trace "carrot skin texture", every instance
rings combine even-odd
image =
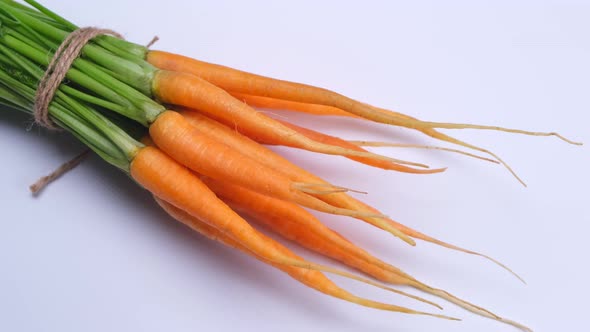
[[[161,68],[192,73],[228,91],[300,102],[315,104],[321,104],[341,109],[372,121],[401,126],[421,131],[430,136],[490,154],[508,168],[516,178],[524,184],[505,162],[501,160],[498,156],[487,150],[470,145],[433,130],[432,128],[445,128],[449,129],[470,128],[487,129],[527,133],[523,131],[507,130],[498,127],[426,122],[413,119],[407,116],[400,116],[394,112],[383,112],[372,107],[328,90],[300,84],[272,79],[221,66],[205,63],[192,59],[169,54],[169,58],[159,65],[148,59],[152,63]],[[376,210],[357,200],[348,200],[343,203],[351,208],[355,206],[360,209]],[[425,240],[470,253],[471,252],[425,236]],[[519,324],[488,313],[491,317],[519,327],[525,330],[530,330]],[[554,133],[531,133],[538,136],[560,136]],[[414,231],[418,237],[424,234]],[[391,221],[393,225],[398,223]],[[165,53],[163,58],[168,57]],[[200,69],[204,72],[199,74]],[[349,195],[340,194],[345,197]],[[338,195],[328,195],[333,197]]]
[[[331,145],[338,146],[348,149],[364,152],[368,152],[368,151],[354,144],[334,136],[328,135],[281,120],[277,120],[286,126],[315,141],[316,141]],[[430,169],[418,169],[410,167],[389,161],[372,159],[361,157],[350,156],[346,158],[368,165],[387,170],[393,170],[406,173],[421,174],[431,174],[444,172],[446,168]],[[277,142],[268,142],[260,141],[255,138],[252,138],[262,144],[275,145],[281,145]]]
[[[157,203],[171,216],[175,219],[208,238],[222,243],[227,246],[231,247],[273,266],[287,273],[294,278],[315,289],[323,289],[323,293],[330,293],[336,286],[326,277],[320,271],[308,270],[296,267],[283,265],[270,262],[258,256],[238,242],[220,231],[195,217],[167,202],[159,198],[156,198]],[[263,234],[259,236],[266,238],[269,243],[273,241],[273,246],[278,250],[287,255],[294,258],[301,259],[286,248],[277,243]]]
[[[181,207],[188,213],[198,218],[247,247],[251,251],[260,256],[273,261],[278,260],[284,256],[274,249],[243,219],[217,197],[202,181],[189,170],[178,163],[155,147],[147,146],[139,151],[131,163],[130,168],[130,173],[133,179],[153,194],[177,207]]]
[[[366,120],[365,118],[361,117],[332,106],[279,99],[268,97],[263,97],[235,92],[229,92],[233,95],[248,104],[257,107],[278,110],[286,110],[312,114],[316,115],[335,116],[348,117]],[[422,133],[433,138],[469,148],[483,152],[488,152],[447,135],[433,128],[419,128]],[[367,105],[376,111],[393,116],[412,121],[422,121],[414,117],[394,111]]]
[[[251,95],[229,91],[234,97],[249,105],[254,107],[281,110],[287,110],[321,116],[337,116],[354,118],[359,119],[364,119],[353,114],[344,111],[340,109],[329,106],[296,102],[285,100]]]
[[[434,288],[425,284],[404,272],[398,268],[382,261],[366,252],[323,224],[308,212],[296,205],[259,194],[238,186],[210,179],[203,179],[206,184],[225,202],[236,211],[252,218],[283,237],[311,250],[341,262],[362,272],[386,283],[409,286],[444,299],[476,314],[509,324],[525,330],[529,328],[518,323],[501,317],[483,308],[468,302],[440,289]]]
[[[582,145],[583,143],[570,140],[555,132],[536,132],[495,126],[422,121],[399,113],[377,108],[329,90],[309,85],[270,78],[242,71],[227,67],[209,63],[170,53],[155,51],[147,55],[147,60],[155,66],[161,68],[194,74],[226,90],[231,92],[303,103],[324,105],[334,107],[374,122],[414,129],[432,137],[488,154],[501,163],[522,185],[526,187],[525,183],[508,164],[497,155],[489,150],[470,144],[433,130],[433,128],[454,129],[475,129],[500,131],[535,136],[554,136],[570,144],[577,145]]]
[[[193,111],[182,110],[181,114],[190,124],[206,135],[225,144],[242,153],[246,154],[252,158],[283,174],[293,181],[311,183],[318,183],[329,184],[326,181],[300,168],[274,152],[243,135],[208,117]],[[382,218],[375,218],[359,216],[357,218],[391,233],[410,244],[415,246],[415,242],[395,228],[390,225]],[[355,199],[343,193],[335,193],[327,195],[316,195],[317,198],[331,205],[340,207],[344,206],[341,201],[348,199]]]
[[[181,115],[173,111],[168,111],[161,114],[150,127],[150,135],[158,147],[182,164],[198,173],[217,179],[225,179],[271,196],[295,202],[316,210],[328,213],[355,216],[357,212],[334,207],[315,197],[295,189],[294,184],[289,178],[278,172],[224,144],[213,139],[196,129]]]
[[[284,174],[294,181],[321,183],[326,181],[296,165],[276,153],[220,123],[201,114],[186,110],[181,112],[188,122],[209,136],[223,142],[227,145],[239,150],[251,156],[257,160],[263,161],[266,165]],[[384,219],[386,226],[381,223],[383,220],[379,219],[362,217],[361,220],[387,231],[391,228],[393,228],[408,236],[438,245],[446,248],[463,252],[473,255],[480,256],[492,261],[510,272],[514,274],[509,268],[496,260],[488,256],[471,250],[465,249],[437,239],[415,230],[389,218]],[[380,211],[363,202],[345,193],[336,193],[334,194],[317,196],[321,199],[333,205],[348,209],[377,213]],[[520,277],[515,274],[520,280]]]
[[[233,184],[208,178],[202,178],[203,182],[225,202],[233,209],[251,217],[287,239],[298,243],[325,256],[338,260],[371,276],[387,283],[408,284],[401,279],[414,280],[409,275],[399,269],[376,258],[352,243],[341,235],[326,226],[313,215],[295,204],[263,195]]]
[[[294,181],[320,183],[327,183],[326,181],[303,169],[263,146],[220,123],[205,116],[191,111],[184,110],[180,112],[187,121],[208,136],[218,140],[225,144],[243,152],[284,174]],[[365,209],[374,212],[377,210],[343,193],[337,193],[333,194],[318,196],[318,197],[338,206],[349,206],[353,208]],[[397,227],[403,227],[404,232],[411,230],[401,224],[388,222]],[[354,205],[354,201],[359,203]]]
[[[147,61],[156,67],[165,70],[188,73],[195,75],[227,91],[238,93],[304,103],[325,105],[334,107],[361,117],[370,119],[374,121],[393,125],[397,125],[415,129],[420,129],[428,126],[416,121],[381,112],[375,111],[372,107],[329,90],[304,84],[271,78],[215,64],[205,62],[175,54],[159,51],[150,51],[146,57]]]
[[[152,91],[157,99],[165,103],[187,107],[199,110],[214,118],[221,119],[228,123],[234,123],[241,132],[257,135],[265,139],[278,140],[282,145],[299,148],[314,152],[333,155],[365,157],[383,160],[391,160],[391,158],[368,152],[348,149],[315,141],[283,125],[279,122],[250,107],[232,96],[226,91],[195,75],[180,72],[162,71],[157,71],[152,82]]]
[[[298,267],[280,264],[267,260],[262,257],[257,255],[247,247],[236,241],[222,232],[181,209],[161,199],[156,197],[157,203],[170,215],[177,220],[194,230],[209,238],[220,242],[228,246],[239,250],[288,274],[295,279],[309,287],[325,294],[350,302],[360,305],[372,308],[409,314],[414,314],[427,315],[439,318],[457,320],[457,319],[445,316],[426,313],[417,311],[403,307],[374,301],[362,298],[354,295],[341,288],[334,283],[321,272]],[[264,239],[272,249],[293,260],[303,261],[304,260],[279,243],[260,233],[260,238]],[[408,294],[401,292],[399,293],[436,306],[436,304]]]

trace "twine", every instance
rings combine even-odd
[[[84,46],[92,39],[100,35],[111,35],[122,38],[120,34],[112,30],[93,27],[85,27],[74,31],[68,35],[56,51],[44,75],[40,81],[35,95],[34,112],[35,122],[39,125],[46,128],[54,130],[58,129],[54,122],[49,117],[49,106],[57,90],[73,63],[79,56]]]
[[[32,194],[36,195],[40,192],[49,184],[53,182],[64,174],[78,166],[88,155],[91,150],[87,149],[74,158],[64,163],[58,168],[49,174],[40,178],[32,185],[29,188]]]

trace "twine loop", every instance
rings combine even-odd
[[[49,117],[49,106],[57,90],[73,63],[79,56],[84,46],[92,39],[100,35],[111,35],[123,39],[122,35],[112,30],[93,27],[84,27],[74,31],[67,36],[56,51],[44,75],[39,82],[35,97],[34,108],[34,113],[35,123],[43,127],[54,130],[59,129]]]

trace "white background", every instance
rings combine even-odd
[[[588,124],[590,76],[590,5],[581,1],[451,1],[410,2],[392,1],[113,1],[48,1],[44,3],[79,24],[113,28],[137,43],[147,43],[156,33],[162,40],[155,47],[259,73],[327,87],[355,98],[429,120],[493,124],[536,130],[554,130],[589,144]],[[329,298],[254,260],[194,234],[162,213],[147,194],[123,174],[94,157],[47,189],[39,198],[32,198],[26,189],[30,183],[82,149],[70,136],[38,130],[25,131],[31,118],[3,112],[0,124],[1,169],[0,176],[0,331],[326,331],[514,331],[511,327],[470,314],[442,301],[446,314],[465,318],[460,323],[372,310]],[[378,150],[383,153],[449,167],[442,175],[409,175],[370,169],[344,159],[279,149],[284,154],[335,183],[371,192],[364,199],[403,223],[442,239],[490,254],[512,267],[528,281],[528,287],[487,261],[423,243],[413,248],[358,221],[321,216],[325,221],[372,252],[424,280],[541,331],[582,331],[587,324],[589,230],[588,195],[590,158],[587,147],[574,147],[552,138],[538,138],[468,130],[449,133],[494,150],[509,161],[530,186],[525,190],[501,167],[455,155],[429,151]],[[347,138],[389,140],[432,144],[436,142],[410,131],[340,119],[314,118],[282,113],[290,119]],[[425,310],[430,307],[335,277],[336,282],[360,295]]]

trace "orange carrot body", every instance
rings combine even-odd
[[[253,107],[281,110],[287,110],[323,116],[338,116],[362,119],[362,118],[334,107],[322,105],[296,102],[285,100],[266,97],[257,96],[234,92],[230,92],[234,97]]]
[[[311,173],[294,164],[277,154],[246,137],[217,122],[202,115],[192,112],[182,112],[183,116],[194,126],[208,135],[264,163],[268,166],[284,174],[295,181],[319,183],[325,181]],[[404,225],[391,219],[379,219],[362,217],[358,218],[368,223],[387,231],[392,232],[393,229],[407,236],[436,244],[451,249],[486,258],[512,273],[518,278],[522,280],[519,276],[515,274],[506,266],[493,258],[474,251],[465,249],[434,238]],[[335,206],[352,210],[376,213],[380,211],[344,193],[334,193],[317,197]]]
[[[281,173],[274,170],[226,145],[211,138],[198,130],[185,120],[183,116],[173,111],[167,111],[160,115],[150,127],[150,135],[158,147],[182,164],[199,173],[215,179],[223,179],[281,199],[292,201],[322,212],[354,216],[359,213],[331,206],[317,198],[295,189],[293,182]]]
[[[396,267],[381,261],[355,245],[334,231],[324,225],[312,215],[295,204],[277,200],[251,191],[245,188],[210,179],[204,179],[205,183],[225,202],[235,210],[254,219],[278,234],[307,248],[323,255],[334,259],[384,282],[401,285],[407,285],[447,300],[471,312],[525,329],[527,328],[517,323],[499,316],[485,309],[457,297],[443,290],[431,287],[419,281]]]
[[[440,318],[453,319],[449,317],[425,313],[416,311],[403,307],[369,300],[355,296],[339,287],[323,274],[318,271],[304,269],[292,266],[288,266],[274,263],[256,255],[246,247],[226,235],[218,230],[188,213],[161,199],[157,198],[155,199],[163,209],[174,218],[196,231],[211,239],[218,241],[226,245],[239,250],[256,258],[281,270],[302,283],[325,294],[350,302],[364,306],[382,310],[400,312],[410,314],[419,314],[428,315]],[[276,250],[282,254],[294,260],[303,260],[301,258],[277,242],[267,237],[263,233],[259,236],[264,239]],[[399,291],[397,293],[437,306],[436,304],[406,293]]]
[[[157,148],[148,146],[139,150],[130,164],[130,175],[136,181],[155,196],[160,198],[181,209],[192,216],[206,223],[236,241],[256,255],[264,259],[278,264],[289,265],[306,269],[326,271],[364,282],[379,287],[384,287],[367,280],[339,270],[286,256],[282,253],[271,243],[228,206],[219,199],[199,178],[188,169],[175,161]]]
[[[175,206],[180,207],[189,214],[199,219],[242,244],[255,254],[273,261],[284,256],[271,246],[244,220],[230,208],[218,199],[216,195],[201,181],[187,169],[176,162],[156,148],[148,146],[140,150],[131,163],[130,174],[138,183],[155,195]]]
[[[217,229],[198,219],[171,204],[164,201],[156,197],[156,200],[163,209],[175,219],[201,234],[212,240],[218,241],[232,248],[237,249],[249,255],[273,266],[285,272],[310,287],[320,290],[325,293],[331,293],[339,287],[334,284],[319,271],[308,270],[291,266],[282,265],[267,261],[251,252],[249,249]],[[292,258],[301,259],[289,250],[263,234],[259,236],[266,239],[275,249]]]
[[[200,77],[209,82],[225,90],[230,92],[285,100],[299,102],[332,106],[348,111],[348,109],[331,104],[336,103],[336,99],[331,91],[303,84],[285,81],[262,76],[215,64],[205,62],[175,54],[158,51],[150,51],[147,57],[147,61],[158,68],[173,71],[190,73]]]
[[[381,123],[402,126],[415,129],[420,129],[433,126],[423,122],[397,116],[396,113],[387,113],[377,111],[370,106],[329,90],[309,85],[266,77],[215,64],[205,62],[175,54],[159,51],[150,51],[147,56],[147,61],[156,67],[165,70],[188,73],[195,75],[209,82],[218,87],[230,92],[284,100],[303,103],[325,105],[340,109],[346,112]]]
[[[474,129],[499,131],[536,136],[554,136],[568,143],[581,146],[583,143],[570,140],[555,132],[536,132],[495,126],[423,121],[395,112],[379,109],[329,90],[304,84],[270,78],[218,65],[208,63],[166,52],[152,51],[147,55],[147,60],[158,68],[194,74],[230,92],[302,103],[330,106],[355,115],[375,122],[415,129],[435,138],[485,153],[495,158],[520,182],[525,186],[526,185],[511,168],[508,164],[497,155],[490,151],[459,140],[432,130],[432,128],[457,129]]]
[[[366,152],[362,152],[316,142],[287,127],[236,99],[222,89],[201,78],[191,74],[176,72],[158,71],[153,80],[153,90],[155,97],[165,103],[188,107],[205,113],[214,118],[221,119],[225,122],[235,124],[236,130],[252,135],[257,135],[262,138],[281,142],[282,145],[295,147],[315,152],[335,155],[356,156],[387,160],[391,160],[389,158]]]
[[[407,284],[411,277],[397,268],[378,259],[366,252],[323,224],[313,215],[297,205],[260,194],[224,181],[219,181],[208,178],[203,178],[204,183],[234,210],[252,217],[283,237],[296,242],[312,250],[337,260],[366,273],[384,282],[400,284]]]
[[[265,147],[216,121],[195,112],[187,111],[180,112],[188,122],[204,134],[213,139],[217,140],[250,157],[283,174],[293,181],[312,183],[323,183],[327,184],[327,182],[309,172],[306,171]],[[387,231],[399,237],[408,243],[415,244],[412,240],[395,228],[390,225],[381,218],[377,218],[358,216],[358,218]],[[354,198],[342,193],[334,193],[327,195],[319,195],[316,197],[334,206],[342,207],[347,199],[354,200]]]

